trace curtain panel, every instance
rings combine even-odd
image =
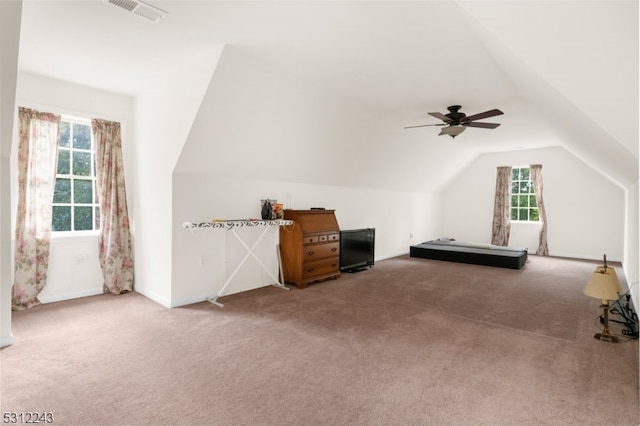
[[[19,120],[18,161],[18,195],[15,237],[15,270],[12,291],[12,310],[23,310],[40,304],[37,296],[46,284],[52,223],[52,205],[57,167],[57,156],[60,122],[60,116],[20,107],[18,113]]]
[[[511,180],[512,166],[497,167],[496,186],[495,191],[493,220],[492,233],[492,240],[491,244],[501,246],[508,246],[509,241],[511,224],[510,220],[511,214]]]
[[[125,182],[121,148],[121,132],[120,123],[97,119],[92,119],[92,130],[96,147],[96,175],[100,212],[99,259],[104,278],[103,288],[105,293],[118,294],[125,293],[133,290],[134,275],[130,229],[126,199]]]
[[[538,164],[530,165],[531,175],[531,179],[533,183],[539,214],[539,219],[542,225],[539,236],[539,244],[535,254],[539,255],[548,256],[549,254],[547,240],[547,221],[545,208],[543,198],[543,188],[542,165]]]

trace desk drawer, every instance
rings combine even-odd
[[[317,261],[305,263],[302,267],[302,278],[305,279],[311,278],[328,274],[331,274],[339,271],[339,266],[340,262],[339,257],[335,257]]]
[[[310,236],[306,235],[308,236],[304,236],[303,241],[304,244],[307,244],[318,243],[318,235]]]
[[[304,263],[321,259],[331,257],[339,256],[339,242],[330,243],[302,246],[303,254],[302,259]]]

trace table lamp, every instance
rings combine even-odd
[[[618,338],[609,332],[609,324],[608,315],[610,306],[609,301],[618,299],[618,294],[622,289],[614,268],[607,266],[606,257],[605,253],[603,266],[598,266],[592,274],[587,286],[584,291],[584,294],[602,300],[601,306],[604,310],[604,328],[602,332],[594,334],[594,338],[611,342],[618,342]]]

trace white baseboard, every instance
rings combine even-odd
[[[73,299],[103,294],[103,289],[101,287],[88,290],[77,292],[64,293],[47,296],[39,297],[40,302],[43,304],[56,302]]]
[[[168,300],[151,291],[139,287],[134,285],[134,291],[159,304],[167,308],[173,307],[170,300]]]
[[[209,300],[211,298],[215,298],[216,294],[212,293],[207,293],[207,294],[191,297],[179,300],[172,300],[170,308],[172,308],[194,304]],[[262,285],[259,287],[250,288],[245,290],[242,290],[226,292],[223,296],[228,296],[230,295],[252,290],[258,288],[271,286],[271,284],[267,285]]]
[[[174,308],[182,306],[190,305],[195,303],[199,303],[207,300],[211,297],[215,297],[215,295],[209,294],[207,295],[203,295],[189,298],[180,300],[174,301],[171,302],[171,308]]]
[[[374,260],[377,261],[379,261],[405,255],[409,254],[409,251],[401,251],[403,252],[399,252],[388,254],[387,254],[380,256],[376,256]]]
[[[14,341],[13,335],[11,334],[8,336],[4,336],[0,337],[0,348],[8,347],[9,346],[13,345]]]
[[[580,255],[569,253],[562,253],[554,252],[550,251],[550,256],[555,257],[562,257],[581,260],[590,260],[603,262],[603,254],[595,255],[588,255],[580,254]],[[622,263],[622,259],[619,259],[615,257],[611,257],[607,256],[607,261],[613,262]],[[535,255],[535,250],[533,251],[529,251],[529,254]]]

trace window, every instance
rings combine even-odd
[[[539,213],[529,167],[512,167],[511,198],[511,220],[516,221],[526,221],[539,222]]]
[[[86,120],[61,117],[57,171],[53,203],[53,211],[52,228],[53,232],[68,231],[90,231],[99,229],[99,208],[96,189],[95,154],[90,121]]]

